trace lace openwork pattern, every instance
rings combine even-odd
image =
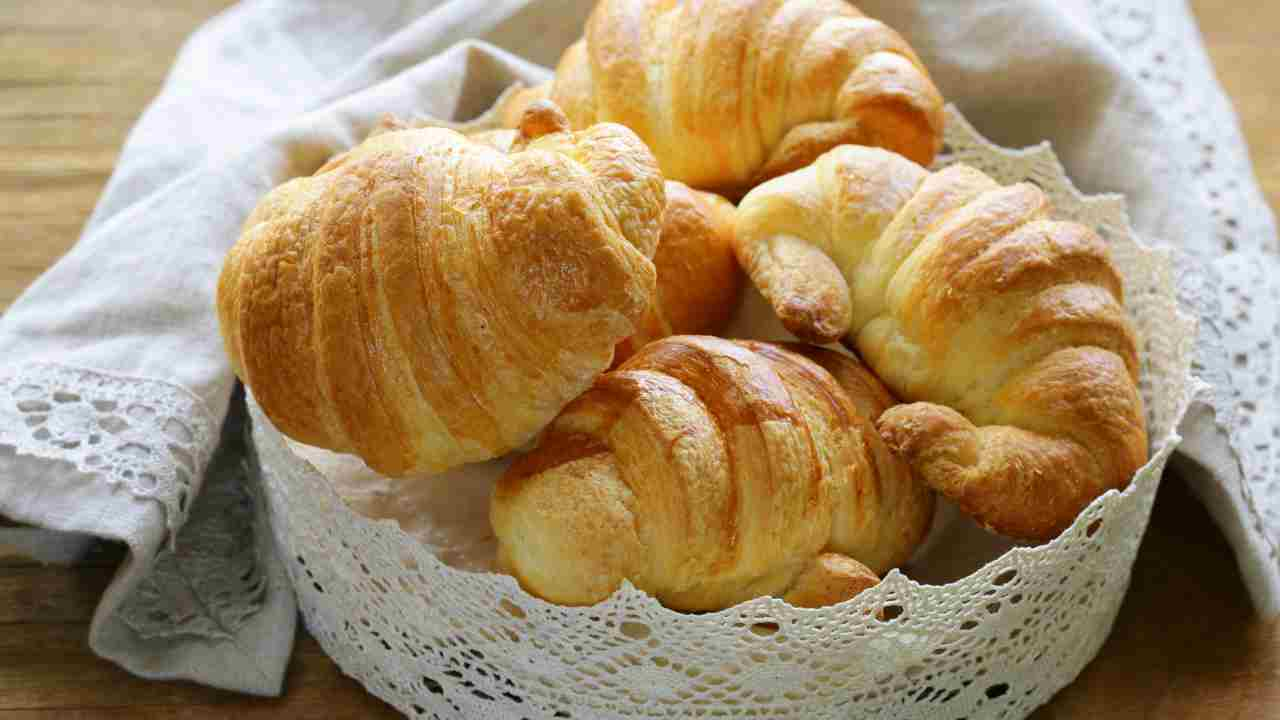
[[[18,454],[66,464],[98,480],[163,507],[170,542],[152,559],[150,569],[117,611],[120,618],[145,639],[193,637],[218,640],[229,638],[261,608],[267,588],[257,560],[254,509],[244,483],[242,424],[229,423],[221,445],[211,413],[201,399],[177,385],[154,379],[129,377],[57,364],[31,364],[0,380],[0,445]]]
[[[1210,64],[1193,55],[1202,52],[1200,39],[1190,13],[1181,8],[1169,12],[1156,3],[1127,0],[1090,0],[1089,7],[1100,31],[1133,72],[1162,111],[1168,129],[1168,156],[1179,159],[1214,221],[1214,236],[1184,247],[1193,268],[1178,275],[1181,299],[1203,319],[1195,357],[1196,373],[1215,386],[1210,401],[1241,462],[1246,481],[1242,491],[1258,536],[1269,546],[1272,560],[1280,567],[1276,538],[1280,536],[1280,346],[1280,279],[1274,271],[1280,264],[1280,248],[1274,218],[1252,175],[1248,149],[1241,137],[1228,99],[1220,90]]]
[[[165,507],[167,528],[173,533],[184,524],[194,492],[194,480],[208,463],[216,437],[216,426],[204,402],[183,388],[160,380],[132,378],[54,364],[33,364],[0,379],[0,446],[12,447],[16,453],[69,463],[81,472],[97,476],[110,485],[122,487],[135,496],[154,500]]]
[[[228,641],[263,606],[269,586],[260,560],[261,543],[271,542],[259,520],[260,500],[250,494],[245,458],[244,415],[243,406],[236,404],[223,432],[222,441],[207,470],[202,488],[175,542],[160,551],[148,576],[144,578],[117,612],[119,618],[145,639],[191,636]]]
[[[1006,181],[1031,180],[1051,194],[1061,215],[1092,224],[1111,241],[1142,344],[1143,392],[1149,417],[1153,457],[1124,492],[1111,491],[1094,502],[1063,535],[1043,546],[1014,548],[966,577],[944,585],[923,585],[894,570],[877,586],[843,605],[817,610],[799,610],[773,598],[761,598],[721,612],[699,615],[674,613],[628,585],[604,603],[588,608],[565,608],[534,599],[507,576],[453,569],[391,521],[370,521],[349,510],[320,471],[296,454],[251,401],[253,431],[278,548],[285,556],[308,628],[341,667],[409,717],[476,718],[792,717],[1021,718],[1074,678],[1101,646],[1118,611],[1165,463],[1179,440],[1175,431],[1200,384],[1189,376],[1196,322],[1177,308],[1171,259],[1135,241],[1119,197],[1085,198],[1074,190],[1048,147],[1003,152],[984,141],[953,111],[944,162],[966,161]]]

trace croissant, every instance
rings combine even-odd
[[[693,190],[682,183],[667,180],[665,187],[667,202],[663,215],[660,239],[653,260],[657,273],[655,301],[640,323],[639,331],[619,344],[615,356],[615,366],[632,356],[637,349],[654,340],[673,335],[700,334],[719,335],[727,328],[739,303],[745,279],[735,256],[732,239],[735,208],[730,202],[715,194]]]
[[[517,460],[495,488],[489,513],[499,547],[499,564],[532,593],[560,604],[585,605],[605,599],[626,579],[673,609],[696,611],[720,609],[760,595],[778,595],[798,606],[835,604],[878,582],[877,574],[906,562],[929,528],[934,497],[883,444],[872,422],[894,399],[854,358],[830,350],[679,335],[648,344],[618,369],[604,375],[553,422],[533,451]]]
[[[959,164],[932,174],[909,160],[882,150],[847,146],[828,151],[811,166],[760,185],[744,198],[738,210],[735,244],[742,265],[789,331],[812,342],[828,342],[841,337],[898,396],[913,403],[890,408],[878,421],[883,436],[930,485],[990,529],[1019,539],[1044,540],[1059,534],[1090,501],[1108,489],[1124,487],[1146,459],[1147,439],[1134,334],[1124,309],[1122,283],[1099,236],[1080,224],[1051,220],[1047,197],[1029,182],[1003,187],[977,170]]]
[[[666,205],[663,212],[658,246],[652,259],[657,272],[656,294],[653,303],[639,322],[637,333],[622,341],[615,350],[614,366],[619,365],[646,343],[671,335],[692,334],[719,335],[726,329],[740,301],[744,278],[735,256],[732,241],[734,206],[719,195],[694,190],[679,182],[668,180],[665,184]],[[507,153],[517,143],[517,131],[512,129],[486,129],[466,133],[469,139]],[[440,127],[446,125],[433,120],[422,120],[409,124],[393,115],[386,115],[372,134],[418,127]]]
[[[942,98],[912,48],[892,29],[840,0],[600,0],[587,21],[584,37],[564,51],[552,82],[511,96],[502,113],[511,125],[530,102],[547,96],[564,109],[574,128],[604,121],[623,123],[634,130],[654,152],[665,177],[735,198],[761,181],[804,166],[826,150],[845,143],[886,147],[928,165],[940,147],[944,120]]]
[[[373,470],[392,476],[436,472],[459,464],[491,458],[524,444],[611,364],[615,344],[634,333],[653,299],[655,270],[651,262],[665,200],[661,176],[650,153],[632,132],[617,124],[601,124],[572,134],[558,108],[540,103],[528,109],[520,133],[520,149],[504,154],[447,129],[432,128],[380,133],[330,161],[313,176],[288,181],[267,195],[247,220],[242,235],[227,257],[217,289],[220,326],[231,363],[271,420],[287,435],[310,445],[359,455]]]

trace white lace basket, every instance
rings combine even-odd
[[[1189,375],[1196,322],[1177,308],[1170,255],[1137,242],[1119,196],[1084,197],[1074,189],[1047,144],[1021,151],[999,149],[983,139],[952,109],[941,166],[963,161],[1006,183],[1032,180],[1051,196],[1058,215],[1092,225],[1111,243],[1139,337],[1152,456],[1124,492],[1110,491],[1092,503],[1063,535],[1040,547],[1015,547],[978,531],[948,511],[906,576],[895,569],[876,587],[841,605],[812,611],[764,597],[714,614],[674,613],[628,584],[600,606],[564,608],[530,597],[510,577],[452,567],[471,565],[490,540],[462,527],[483,520],[487,484],[503,469],[502,461],[467,468],[443,482],[420,483],[418,492],[444,493],[408,532],[393,520],[370,520],[350,509],[327,478],[343,465],[311,462],[275,429],[251,400],[253,434],[275,536],[310,631],[341,667],[375,694],[411,717],[517,718],[764,717],[1022,718],[1075,678],[1103,644],[1123,598],[1165,463],[1178,442],[1177,426],[1201,384]],[[749,299],[743,313],[762,313],[758,298]]]

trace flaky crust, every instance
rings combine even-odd
[[[775,179],[753,190],[739,205],[735,241],[740,262],[789,330],[815,343],[843,338],[901,399],[918,402],[889,409],[878,421],[883,437],[932,485],[992,530],[1022,539],[1043,540],[1056,536],[1091,500],[1109,488],[1123,488],[1148,457],[1144,413],[1137,387],[1139,367],[1132,328],[1123,307],[1122,284],[1101,238],[1083,225],[1051,220],[1048,200],[1038,187],[1025,183],[1003,188],[979,171],[959,165],[932,174],[909,160],[882,150],[844,146],[824,154],[812,166]]]
[[[500,564],[533,593],[556,603],[580,605],[602,601],[626,579],[674,609],[695,611],[720,609],[760,595],[778,595],[808,607],[841,602],[876,581],[876,575],[905,562],[928,530],[933,510],[933,496],[881,442],[872,421],[893,399],[853,358],[824,349],[679,335],[648,344],[618,370],[606,374],[561,413],[532,452],[519,459],[497,485],[491,504],[491,521],[499,543]]]
[[[361,456],[372,469],[394,476],[440,471],[462,463],[491,458],[524,444],[611,363],[615,343],[632,334],[652,301],[655,274],[652,262],[665,197],[655,161],[633,132],[611,123],[571,134],[560,111],[544,104],[529,107],[516,152],[502,153],[447,129],[387,130],[330,161],[313,176],[291,180],[269,193],[246,221],[242,236],[226,258],[218,289],[219,323],[232,364],[274,424],[303,443]]]
[[[928,165],[941,145],[944,102],[915,53],[896,32],[840,0],[600,0],[588,20],[584,38],[565,50],[551,84],[513,94],[500,114],[513,123],[527,103],[546,96],[564,108],[575,128],[602,121],[619,122],[635,130],[654,152],[666,177],[736,198],[759,182],[804,166],[826,150],[845,143],[886,147]]]

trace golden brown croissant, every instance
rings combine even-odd
[[[518,152],[502,153],[443,128],[380,133],[330,162],[312,176],[289,181],[267,195],[247,220],[242,236],[227,258],[217,291],[221,329],[234,366],[274,424],[303,443],[361,456],[371,468],[390,476],[439,471],[463,463],[491,458],[525,443],[610,365],[616,343],[634,333],[655,292],[652,257],[665,201],[661,176],[651,155],[631,130],[606,123],[572,134],[558,109],[541,103],[526,114]]]
[[[513,124],[529,102],[546,96],[564,108],[574,128],[598,122],[619,122],[633,129],[652,149],[666,178],[736,197],[765,179],[805,166],[827,149],[846,143],[886,147],[928,165],[941,145],[943,100],[913,50],[896,32],[840,0],[600,0],[586,23],[585,36],[563,53],[551,83],[510,96],[502,115]]]
[[[1124,487],[1145,460],[1147,443],[1134,337],[1122,303],[1122,285],[1102,240],[1080,224],[1052,220],[1046,195],[1032,183],[1003,187],[979,171],[959,165],[932,174],[911,161],[883,150],[846,146],[831,150],[808,168],[775,179],[753,190],[739,205],[736,246],[744,268],[789,330],[805,339],[824,343],[842,337],[901,399],[921,402],[892,408],[878,421],[884,438],[934,487],[990,528],[1013,537],[1041,540],[1057,535],[1094,498],[1108,489]]]
[[[819,348],[726,340],[702,336],[676,336],[648,344],[618,370],[606,374],[559,415],[532,452],[516,461],[495,489],[490,518],[499,543],[499,563],[533,593],[559,604],[590,604],[607,598],[626,579],[676,610],[717,610],[760,595],[780,595],[797,605],[815,606],[838,603],[877,581],[876,575],[905,562],[928,530],[933,510],[932,495],[882,443],[872,422],[894,399],[854,358]]]

